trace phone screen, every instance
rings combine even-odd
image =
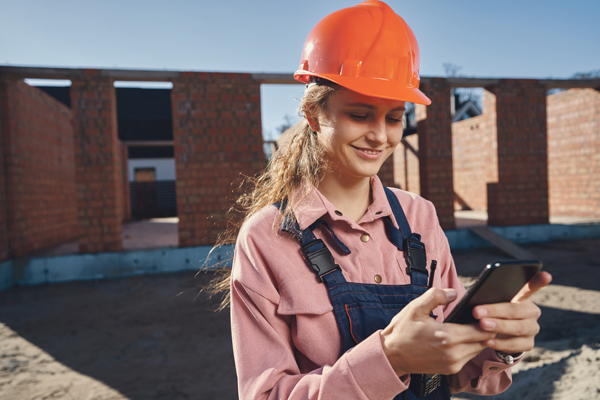
[[[479,276],[475,283],[468,289],[466,293],[445,321],[448,322],[466,324],[478,322],[472,315],[473,308],[478,305],[506,302],[510,302],[521,289],[542,267],[542,263],[537,260],[516,260],[514,261],[505,261],[495,262],[487,265]]]

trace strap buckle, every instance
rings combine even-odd
[[[427,267],[426,269],[427,262],[425,245],[419,240],[415,239],[408,237],[410,238],[405,239],[404,246],[406,253],[407,263],[408,265],[407,270],[407,274],[411,275],[411,271],[417,271],[423,273],[428,274]]]
[[[335,262],[334,257],[321,239],[317,239],[301,246],[301,250],[305,255],[309,262],[311,267],[316,273],[322,283],[323,281],[322,276],[339,267]],[[310,247],[319,246],[317,250],[310,251]]]
[[[409,386],[411,390],[418,398],[422,398],[427,396],[441,386],[441,378],[442,378],[440,374],[412,374],[411,377],[411,381]]]

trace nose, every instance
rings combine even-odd
[[[387,127],[385,115],[374,119],[373,121],[369,126],[369,132],[366,136],[367,140],[377,145],[380,145],[387,142]]]

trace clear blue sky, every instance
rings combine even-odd
[[[293,72],[298,65],[301,49],[307,34],[317,21],[334,10],[353,5],[358,2],[335,0],[212,1],[198,0],[145,1],[27,0],[0,0],[0,65],[215,71],[271,72]],[[463,67],[460,73],[466,76],[487,77],[509,77],[566,78],[575,73],[600,69],[600,0],[502,0],[431,0],[409,1],[391,0],[387,3],[407,21],[417,36],[421,51],[421,73],[425,76],[444,76],[443,63],[450,62]],[[302,87],[265,85],[263,89],[263,131],[268,135],[283,122],[285,114],[294,115]]]

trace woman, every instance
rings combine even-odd
[[[491,395],[505,390],[511,383],[510,368],[504,353],[519,359],[519,353],[532,348],[540,310],[528,299],[531,294],[549,282],[549,274],[538,274],[515,303],[480,306],[473,311],[480,324],[467,325],[441,324],[453,307],[448,305],[463,294],[445,236],[439,225],[433,205],[420,197],[400,190],[384,188],[376,174],[402,138],[402,119],[406,101],[429,105],[429,99],[418,90],[419,51],[412,30],[384,2],[370,1],[328,15],[313,28],[306,42],[296,79],[308,83],[300,107],[305,118],[282,151],[278,152],[252,192],[240,199],[247,216],[239,231],[231,276],[220,282],[230,286],[232,334],[241,399],[382,399],[403,398],[449,398],[449,392],[467,391]]]

